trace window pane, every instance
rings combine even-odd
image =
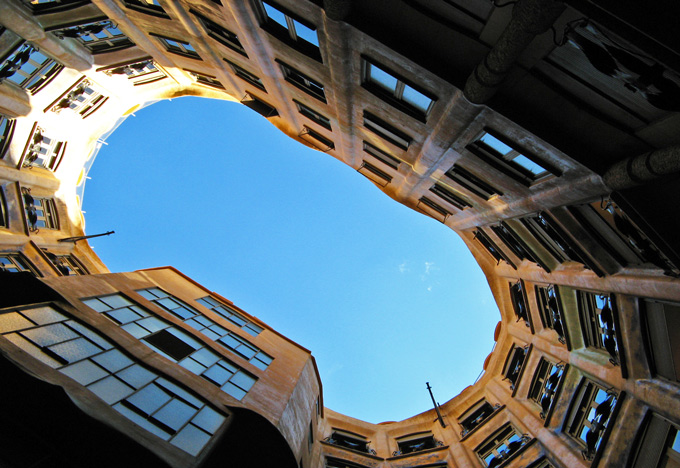
[[[198,454],[210,439],[209,435],[197,428],[191,425],[188,425],[173,438],[171,442],[174,445],[194,456]]]
[[[267,16],[274,21],[287,29],[288,29],[285,15],[278,10],[264,2],[263,3]]]
[[[93,358],[93,360],[109,371],[113,373],[130,365],[132,361],[120,351],[114,349],[103,354],[97,356]]]
[[[112,376],[111,376],[89,386],[88,388],[108,404],[113,404],[131,394],[134,390],[119,380]]]
[[[83,338],[77,338],[79,339],[69,341],[51,346],[50,345],[49,350],[61,357],[65,360],[70,363],[78,361],[94,355],[102,351],[102,349],[87,340]]]
[[[172,399],[167,393],[157,386],[152,384],[145,387],[133,395],[126,399],[125,403],[130,404],[145,414],[150,415],[152,414]]]
[[[14,312],[0,315],[0,333],[4,333],[31,327],[35,325],[21,315],[21,314]]]
[[[374,65],[366,63],[369,68],[369,76],[372,82],[377,84],[394,93],[395,92],[398,81],[396,78]]]
[[[47,324],[61,321],[66,320],[66,317],[50,307],[38,307],[38,308],[22,311],[23,315],[24,315],[34,322],[39,325],[45,325]]]
[[[75,380],[82,385],[87,385],[109,375],[107,372],[89,360],[84,360],[84,361],[59,369],[59,371]]]
[[[209,407],[204,407],[196,417],[192,421],[192,423],[200,427],[209,433],[214,434],[224,421],[226,419],[224,417]]]
[[[512,159],[513,162],[518,164],[524,168],[528,170],[535,175],[539,175],[547,171],[542,167],[525,156],[521,154]]]
[[[153,418],[157,420],[176,431],[177,431],[188,422],[191,417],[195,414],[196,409],[184,403],[177,399],[173,399],[156,413]]]
[[[427,112],[432,101],[431,99],[421,93],[410,87],[404,84],[404,87],[402,99],[409,104],[417,108],[423,112]]]
[[[487,133],[480,140],[487,145],[498,152],[503,155],[510,153],[513,149],[496,138],[491,135]]]
[[[318,47],[319,46],[317,32],[298,22],[294,20],[295,27],[297,36],[313,44]]]
[[[78,337],[78,334],[73,331],[69,328],[62,324],[53,324],[29,330],[22,332],[22,335],[40,346],[48,346]]]
[[[133,387],[138,389],[149,383],[155,379],[157,375],[139,365],[136,364],[116,374],[121,379]]]

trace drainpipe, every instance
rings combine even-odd
[[[495,45],[484,59],[475,69],[466,82],[464,90],[465,97],[472,103],[479,104],[487,102],[495,93],[510,69],[521,54],[536,36],[548,30],[565,9],[564,3],[554,0],[519,0],[513,10],[511,21],[501,35]]]
[[[628,158],[613,165],[609,168],[603,176],[604,183],[613,191],[617,191],[638,185],[642,185],[660,177],[671,174],[680,173],[680,145],[676,145],[664,149],[660,149],[637,156]]]

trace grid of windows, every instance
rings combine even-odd
[[[261,90],[266,92],[265,86],[259,77],[251,73],[240,66],[230,61],[222,59],[229,64],[236,76],[245,81],[255,86]]]
[[[61,39],[68,38],[72,38],[77,40],[94,54],[109,52],[134,46],[133,42],[119,30],[116,24],[109,20],[88,23],[70,27],[53,29],[54,34]]]
[[[173,296],[158,288],[150,288],[136,291],[142,296],[160,306],[182,320],[188,325],[213,340],[225,346],[264,371],[274,359],[242,338],[222,327],[199,312]]]
[[[549,165],[532,155],[526,155],[504,142],[500,137],[488,132],[485,132],[466,148],[471,152],[479,157],[492,166],[522,183],[529,186],[535,182],[546,177],[551,174],[559,175],[559,173]]]
[[[613,296],[606,294],[599,294],[582,291],[578,291],[578,306],[584,342],[585,346],[606,350],[610,356],[610,362],[614,365],[620,365],[619,348],[619,342],[615,324],[615,304],[613,300]]]
[[[30,265],[28,261],[19,253],[2,253],[0,256],[0,271],[13,273],[22,272],[29,272],[36,275],[35,271]]]
[[[285,80],[308,94],[325,103],[327,102],[325,96],[324,85],[282,62],[277,60],[284,76]]]
[[[276,4],[268,0],[258,0],[260,10],[264,20],[262,26],[267,31],[297,50],[317,60],[321,61],[321,57],[316,27],[291,12]]]
[[[50,198],[45,198],[33,197],[28,188],[22,188],[22,196],[24,205],[24,209],[30,232],[37,232],[40,228],[56,230],[59,229],[56,206],[54,200]]]
[[[190,335],[158,317],[153,316],[147,311],[120,294],[115,294],[82,300],[87,306],[104,315],[151,349],[195,374],[199,375],[222,389],[226,393],[239,400],[244,397],[257,380],[252,376],[232,363],[224,359]]]
[[[540,405],[541,409],[540,417],[545,420],[551,408],[564,372],[564,366],[561,364],[556,364],[541,358],[536,370],[530,389],[528,397]]]
[[[510,424],[507,424],[498,431],[474,450],[485,467],[492,468],[499,466],[514,457],[519,451],[523,447],[528,444],[531,440],[528,435],[523,435]]]
[[[228,306],[209,296],[198,299],[195,301],[235,324],[251,335],[256,336],[263,331],[263,328],[255,324],[247,319],[242,315]]]
[[[430,112],[435,100],[406,82],[406,81],[384,67],[376,64],[363,57],[362,62],[362,83],[365,88],[403,112],[424,121],[426,117]]]
[[[30,44],[22,41],[4,60],[0,65],[0,83],[6,80],[10,81],[24,89],[28,90],[31,94],[35,94],[51,81],[64,67],[57,62],[49,58],[40,52],[37,48]]]
[[[404,150],[407,150],[412,141],[411,137],[378,117],[366,111],[363,112],[364,121],[364,126],[369,130],[387,141]]]
[[[201,451],[226,418],[195,395],[134,361],[101,335],[50,306],[40,306],[35,308],[9,311],[0,315],[0,332],[8,340],[37,359],[57,370],[85,387],[118,412],[142,428],[195,456]]]
[[[163,36],[155,33],[149,33],[154,37],[160,41],[167,51],[178,55],[194,59],[201,60],[200,56],[193,46],[188,42]]]
[[[124,75],[136,85],[140,85],[150,83],[165,78],[166,76],[156,65],[152,59],[143,60],[116,66],[103,71],[108,75]]]
[[[581,384],[574,398],[567,422],[566,427],[567,432],[583,447],[583,456],[588,460],[592,460],[601,444],[602,438],[606,428],[610,425],[611,416],[618,398],[617,394],[607,390],[591,381],[584,379]]]

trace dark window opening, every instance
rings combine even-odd
[[[487,201],[496,195],[503,196],[502,192],[487,183],[479,177],[458,165],[455,165],[445,174],[450,178],[472,193]]]
[[[465,437],[469,433],[484,423],[496,410],[493,406],[486,401],[482,401],[474,406],[469,410],[459,419],[459,424],[462,426],[461,437]]]
[[[160,350],[164,353],[170,356],[178,362],[188,356],[196,350],[193,347],[183,341],[182,340],[165,329],[144,338],[144,340]]]

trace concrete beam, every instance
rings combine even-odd
[[[481,104],[489,100],[495,93],[510,69],[521,54],[536,36],[548,30],[565,9],[564,3],[553,0],[520,0],[514,8],[512,18],[510,22],[499,38],[496,44],[485,58],[475,69],[467,81],[464,90],[465,97],[474,104]]]
[[[605,184],[613,191],[620,190],[639,185],[642,185],[660,177],[671,174],[680,173],[680,145],[678,145],[654,151],[626,159],[615,164],[608,169],[603,177]]]

